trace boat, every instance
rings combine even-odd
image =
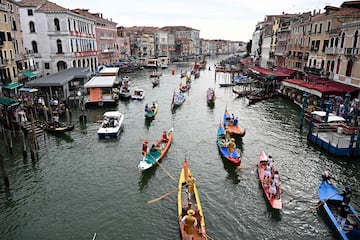
[[[150,74],[150,78],[158,78],[162,76],[162,73],[160,72],[155,71]]]
[[[235,149],[232,153],[229,153],[227,145],[228,145],[229,139],[226,139],[225,136],[225,131],[223,127],[221,122],[220,122],[218,127],[217,136],[217,145],[222,158],[235,165],[236,166],[240,166],[241,162],[241,154],[240,149],[236,148]]]
[[[334,229],[337,233],[340,239],[347,240],[351,240],[360,239],[360,228],[359,230],[360,223],[359,214],[349,203],[350,213],[348,216],[344,227],[342,230],[339,223],[337,220],[338,213],[338,209],[341,205],[344,197],[339,194],[341,192],[333,184],[326,181],[322,181],[318,188],[318,195],[322,206]]]
[[[132,93],[131,95],[130,88],[130,82],[127,78],[127,80],[123,80],[119,93],[119,98],[122,100],[127,100],[131,99]]]
[[[52,134],[56,134],[63,133],[70,131],[72,131],[74,128],[74,124],[70,123],[58,122],[59,123],[52,122],[54,123],[49,123],[45,124],[44,128],[45,130],[46,131]]]
[[[276,197],[271,197],[269,192],[269,188],[268,184],[264,181],[264,176],[267,164],[268,158],[268,157],[264,151],[261,151],[260,155],[259,156],[257,167],[258,169],[258,174],[260,181],[260,183],[262,187],[266,197],[269,203],[273,209],[276,209],[281,210],[283,205],[282,203],[282,199],[281,192],[279,195],[278,193]],[[275,169],[274,167],[273,165],[273,169]]]
[[[180,174],[178,185],[178,196],[177,200],[178,216],[179,226],[182,238],[182,239],[186,239],[185,234],[184,226],[185,224],[182,220],[185,215],[186,215],[188,210],[192,209],[195,213],[194,217],[197,219],[197,225],[194,230],[193,235],[193,240],[206,240],[207,238],[204,216],[196,183],[194,183],[194,194],[191,195],[190,200],[188,197],[186,180],[188,179],[188,176],[192,174],[188,166],[187,160],[185,158]],[[190,206],[188,202],[191,202],[191,208],[187,207]]]
[[[116,76],[93,76],[89,81],[85,83],[84,87],[88,92],[84,98],[85,108],[91,107],[114,106],[118,105],[119,95],[118,97],[119,91],[118,87],[119,83]]]
[[[140,101],[144,99],[145,95],[145,93],[144,89],[139,88],[135,88],[137,89],[134,89],[132,96],[131,94],[131,99],[134,100],[140,100]]]
[[[171,145],[173,137],[173,127],[166,132],[165,130],[165,132],[167,135],[167,140],[168,141],[164,142],[162,137],[156,140],[155,142],[149,151],[143,158],[138,165],[139,170],[144,171],[148,169],[149,169],[155,165],[158,165],[161,160],[165,155],[169,149]]]
[[[254,103],[259,101],[273,98],[275,95],[274,93],[262,91],[255,91],[250,94],[246,96],[248,98],[249,102],[250,103]]]
[[[172,109],[173,109],[177,107],[178,107],[183,104],[186,99],[185,94],[182,92],[177,92],[177,94],[174,90],[172,101],[172,105],[171,103]]]
[[[208,88],[207,93],[207,103],[210,104],[214,104],[215,102],[215,90],[212,88]]]
[[[219,86],[222,87],[232,87],[236,85],[236,84],[232,82],[230,83],[219,83]]]
[[[159,85],[160,83],[160,79],[158,78],[153,78],[152,81],[153,88]]]
[[[97,132],[98,135],[100,139],[109,138],[114,138],[118,137],[123,127],[124,115],[124,114],[118,111],[108,111],[103,114],[103,119],[100,127]]]
[[[155,117],[156,113],[157,115],[158,109],[158,104],[155,102],[154,101],[151,107],[148,107],[148,104],[146,104],[145,109],[145,118],[149,119]]]
[[[239,127],[237,121],[237,117],[236,120],[232,119],[232,118],[227,110],[228,109],[225,109],[224,116],[224,127],[226,127],[234,137],[244,137],[246,133],[246,129],[245,128],[243,129]]]

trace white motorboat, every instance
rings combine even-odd
[[[124,115],[124,114],[118,111],[108,111],[110,112],[105,112],[103,116],[103,120],[101,124],[101,126],[97,132],[99,138],[117,138],[119,135],[123,127]]]

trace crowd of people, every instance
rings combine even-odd
[[[269,198],[279,198],[281,193],[281,180],[279,174],[279,172],[275,169],[273,165],[274,161],[271,155],[269,155],[266,161],[264,176],[262,180],[265,187],[269,188],[268,189]]]

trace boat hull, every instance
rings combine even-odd
[[[236,150],[231,153],[229,153],[228,149],[224,144],[223,146],[223,142],[225,139],[225,132],[220,123],[219,125],[217,135],[217,145],[222,158],[226,160],[232,164],[236,166],[240,166],[241,162],[241,157],[240,159],[241,154],[239,149],[234,149]]]
[[[171,145],[173,137],[173,128],[172,128],[167,132],[168,140],[166,144],[165,144],[163,148],[161,148],[161,151],[151,151],[146,155],[143,158],[138,165],[138,167],[140,171],[144,171],[149,169],[158,164],[162,159],[168,151]],[[156,146],[161,145],[161,139],[160,137],[154,144]]]
[[[344,230],[340,228],[340,225],[337,220],[337,216],[338,212],[337,208],[341,205],[343,198],[341,195],[337,194],[340,191],[332,184],[330,184],[325,181],[322,181],[319,186],[318,191],[319,199],[323,204],[323,208],[327,216],[330,221],[333,228],[336,232],[340,238],[340,239],[349,240],[359,239],[360,235],[360,229],[352,229],[351,223],[360,226],[360,220],[358,214],[354,208],[350,204],[350,213],[354,216],[348,216],[346,223],[344,227]]]
[[[180,231],[182,239],[186,239],[185,237],[184,224],[181,220],[184,216],[184,209],[186,209],[190,200],[192,203],[192,208],[195,208],[196,203],[198,212],[195,216],[199,224],[194,228],[193,240],[206,240],[207,238],[204,216],[196,183],[194,185],[194,197],[191,197],[189,201],[186,190],[187,190],[186,184],[186,180],[188,176],[191,172],[188,166],[187,160],[185,160],[183,164],[183,168],[181,170],[178,185],[178,193],[177,202],[178,218]]]
[[[110,111],[104,113],[104,119],[101,126],[98,130],[97,132],[98,136],[100,139],[113,138],[117,138],[120,134],[123,128],[124,114],[123,114],[118,111]],[[116,118],[117,124],[113,123],[105,123],[105,118],[111,119],[110,120],[110,122],[115,120]]]
[[[265,152],[263,151],[262,151],[259,156],[257,167],[258,167],[258,174],[260,181],[261,186],[268,201],[270,205],[273,209],[278,209],[278,210],[282,209],[283,203],[282,205],[282,200],[281,193],[278,198],[274,198],[270,197],[269,191],[269,187],[267,186],[263,180],[264,180],[264,175],[267,163],[267,160],[268,158]]]

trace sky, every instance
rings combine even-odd
[[[129,0],[125,1],[121,0],[50,0],[53,2],[65,8],[72,9],[78,8],[87,9],[92,13],[102,13],[104,18],[110,19],[119,26],[129,27],[136,26],[150,26],[154,27],[175,26],[185,26],[200,30],[200,37],[206,39],[218,39],[247,42],[251,39],[257,23],[263,21],[266,15],[279,15],[283,13],[301,13],[315,10],[323,12],[324,7],[328,5],[338,7],[345,1],[333,0],[249,0],[245,1],[237,0],[181,0],[177,1],[169,0]]]

